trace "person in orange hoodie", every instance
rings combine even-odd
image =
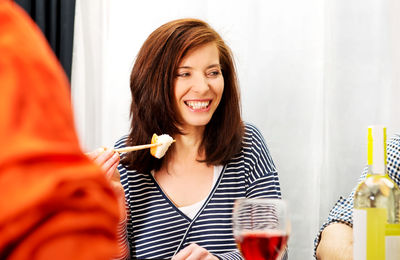
[[[116,235],[117,226],[120,214],[115,194],[108,181],[104,176],[104,172],[81,151],[74,126],[67,78],[39,29],[23,10],[10,0],[0,0],[0,225],[0,259],[110,259],[118,250]]]

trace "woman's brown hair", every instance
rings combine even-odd
[[[166,23],[151,33],[140,49],[131,73],[130,84],[132,99],[130,114],[131,118],[131,129],[128,138],[127,145],[135,145],[149,143],[153,133],[174,135],[182,134],[178,128],[180,124],[178,113],[174,105],[174,84],[179,64],[188,52],[209,43],[215,43],[218,49],[221,68],[224,79],[224,91],[219,105],[205,129],[200,149],[203,149],[205,156],[204,162],[211,165],[218,165],[227,163],[232,157],[240,151],[244,129],[241,117],[239,91],[233,58],[230,50],[216,31],[203,21],[195,19],[180,19]],[[143,172],[160,169],[163,159],[156,159],[146,150],[129,153],[122,158],[121,162],[129,168]]]

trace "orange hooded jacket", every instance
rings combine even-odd
[[[67,78],[41,32],[25,12],[10,0],[0,0],[0,259],[110,259],[117,249],[116,238],[116,228],[118,220],[118,209],[115,197],[100,169],[85,156],[80,148],[74,126]]]

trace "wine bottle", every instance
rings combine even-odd
[[[391,244],[390,237],[386,236],[386,230],[389,225],[394,225],[399,223],[399,200],[400,192],[398,186],[390,178],[387,173],[386,159],[386,128],[382,126],[372,126],[368,128],[368,172],[365,180],[358,185],[354,197],[353,225],[354,247],[354,260],[378,260],[393,259],[393,253],[387,250],[389,244]]]

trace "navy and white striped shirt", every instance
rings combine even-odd
[[[137,259],[170,259],[178,252],[191,243],[195,243],[203,247],[213,254],[221,259],[242,259],[234,241],[232,226],[232,212],[234,201],[239,198],[250,197],[281,198],[281,194],[277,172],[264,140],[258,129],[246,123],[242,147],[241,151],[224,166],[217,182],[200,210],[192,220],[184,214],[169,200],[150,173],[144,173],[126,169],[121,163],[118,167],[121,177],[121,182],[125,190],[128,214],[127,227],[127,233],[131,257]],[[116,143],[116,148],[121,148],[125,146],[127,135]]]

